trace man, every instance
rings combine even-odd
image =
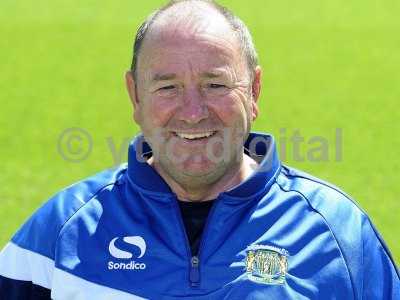
[[[261,72],[248,30],[240,20],[225,9],[210,1],[189,0],[172,2],[149,17],[139,30],[135,42],[132,70],[126,73],[126,84],[134,109],[134,118],[144,133],[135,138],[129,148],[128,164],[96,175],[61,191],[34,214],[5,247],[0,256],[0,293],[4,299],[59,299],[400,299],[399,276],[388,250],[366,215],[340,190],[311,176],[282,165],[277,156],[273,137],[249,131],[258,114],[257,101],[260,95]]]

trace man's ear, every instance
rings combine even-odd
[[[126,87],[134,110],[133,117],[135,121],[135,122],[139,124],[139,114],[140,106],[139,101],[137,96],[137,92],[135,80],[132,71],[127,71],[125,74]]]
[[[254,71],[253,76],[254,76],[252,84],[252,121],[253,121],[257,118],[259,111],[258,105],[258,101],[261,91],[261,79],[262,71],[260,66],[257,66]]]

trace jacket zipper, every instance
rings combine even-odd
[[[200,285],[200,265],[201,259],[200,261],[203,245],[205,243],[206,237],[208,231],[210,220],[214,212],[219,199],[215,199],[207,218],[203,231],[201,238],[199,249],[197,255],[192,254],[190,246],[188,237],[183,223],[183,219],[180,211],[178,202],[179,200],[175,197],[174,202],[176,212],[181,229],[182,234],[183,233],[188,257],[190,262],[189,277],[189,283],[190,287],[194,288],[198,288]]]
[[[195,288],[199,287],[200,283],[200,276],[199,265],[200,261],[198,257],[199,256],[192,256],[191,259],[191,266],[189,275],[190,285],[191,287]]]

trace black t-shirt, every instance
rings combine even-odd
[[[201,239],[204,227],[206,223],[207,218],[212,206],[214,201],[194,202],[190,202],[178,201],[186,232],[191,248],[192,256],[197,255],[199,250]]]

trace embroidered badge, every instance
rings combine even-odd
[[[286,281],[286,275],[288,268],[288,259],[289,253],[284,249],[280,249],[275,247],[269,246],[260,245],[256,245],[248,248],[247,252],[246,261],[246,272],[250,280],[261,283],[268,284],[284,284]]]

